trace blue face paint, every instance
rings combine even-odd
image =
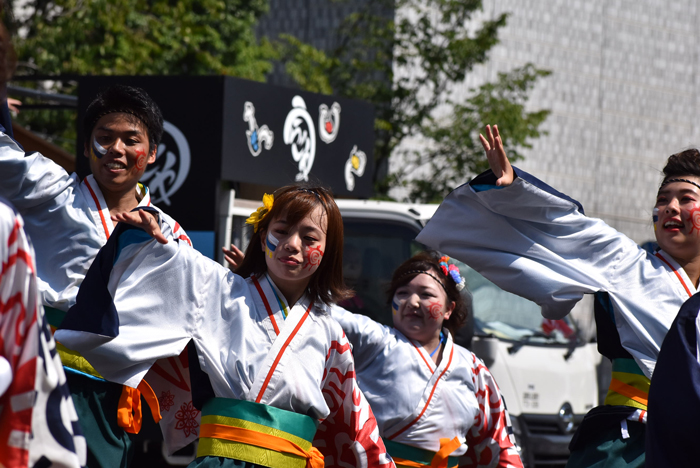
[[[395,299],[392,298],[392,311],[395,316],[398,312],[399,308],[399,304],[396,303]]]
[[[659,208],[654,208],[653,211],[653,216],[652,216],[654,227],[655,232],[656,230],[656,225],[658,221]]]
[[[91,149],[92,156],[96,159],[101,159],[107,153],[107,149],[103,147],[98,143],[97,142],[95,138],[93,138]]]
[[[279,242],[279,240],[272,235],[270,231],[269,230],[266,239],[266,253],[269,258],[272,258],[273,254],[273,253],[276,249]]]

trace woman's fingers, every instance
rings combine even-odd
[[[233,244],[231,244],[229,249],[222,247],[223,254],[226,260],[229,264],[229,268],[233,271],[241,264],[244,258],[244,253],[237,247]]]
[[[489,143],[486,139],[482,134],[479,134],[479,137],[482,145],[485,151],[487,152],[489,151],[491,147]]]
[[[506,154],[500,134],[497,126],[487,125],[485,130],[486,136],[479,135],[482,146],[484,147],[489,165],[494,174],[497,178],[496,185],[501,186],[506,186],[511,184],[514,178],[514,173]]]

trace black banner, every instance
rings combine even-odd
[[[374,123],[373,107],[368,103],[300,91],[237,79],[227,79],[225,83],[225,96],[223,138],[222,178],[267,185],[281,186],[298,181],[318,181],[331,187],[336,195],[366,198],[372,194]]]
[[[278,187],[299,181],[319,182],[330,187],[336,195],[366,198],[372,194],[374,123],[373,107],[367,103],[306,92],[223,76],[187,77],[175,76],[158,77],[141,76],[137,77],[81,77],[79,89],[78,147],[83,148],[86,136],[81,130],[85,109],[101,89],[117,83],[141,87],[158,103],[165,121],[165,131],[158,149],[156,162],[148,167],[142,181],[149,187],[154,202],[180,222],[188,230],[210,231],[214,229],[217,184],[222,180]],[[79,175],[84,176],[90,171],[86,159],[80,154],[77,166]]]

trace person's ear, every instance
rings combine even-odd
[[[85,141],[84,146],[84,156],[89,159],[90,159],[90,145],[89,141]]]
[[[153,149],[149,155],[148,159],[147,164],[151,164],[156,161],[157,152],[158,146],[156,145],[157,146]]]
[[[260,238],[262,251],[265,253],[266,251],[266,245],[267,231],[265,230],[261,230],[260,233]]]
[[[447,310],[444,315],[444,320],[448,320],[450,317],[455,308],[456,304],[456,302],[454,301],[452,301],[447,308]]]

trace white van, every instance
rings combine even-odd
[[[582,339],[572,320],[544,321],[537,304],[504,291],[464,264],[456,262],[466,280],[470,293],[471,310],[469,322],[456,338],[457,343],[469,348],[485,361],[500,387],[510,413],[515,433],[526,467],[547,466],[564,466],[568,458],[568,443],[584,415],[598,403],[597,366],[600,360],[594,344]],[[341,305],[354,312],[365,314],[382,323],[391,324],[391,314],[386,293],[394,268],[426,246],[415,241],[416,235],[435,212],[438,205],[403,204],[390,202],[346,200],[336,200],[344,219],[344,272],[346,281],[357,293],[357,297]],[[244,220],[261,202],[233,198],[228,208],[232,221],[221,225],[228,227],[221,234],[243,248],[247,244]]]

